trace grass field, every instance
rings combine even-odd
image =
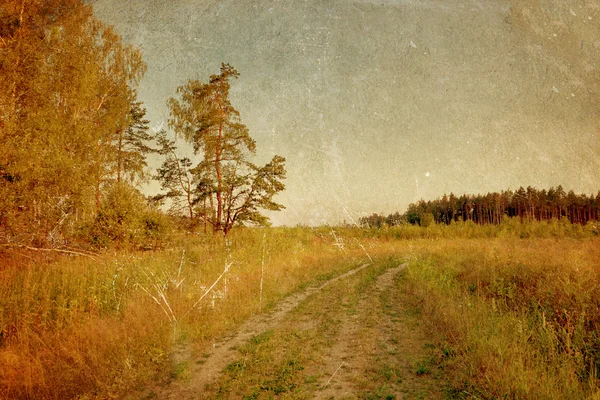
[[[89,397],[117,395],[159,378],[169,378],[174,371],[170,356],[175,343],[182,341],[193,342],[198,352],[213,338],[228,332],[251,315],[271,306],[285,295],[313,281],[321,280],[348,269],[367,258],[367,251],[374,255],[387,249],[374,239],[357,241],[341,238],[331,229],[282,229],[268,230],[240,230],[233,233],[227,246],[223,239],[191,235],[182,237],[168,249],[159,252],[107,253],[93,259],[78,257],[43,258],[36,254],[4,254],[0,274],[0,328],[3,332],[0,350],[0,395],[4,398],[70,398],[83,394]]]
[[[403,287],[418,316],[429,328],[429,333],[439,352],[439,359],[450,378],[450,397],[487,398],[571,399],[598,398],[598,370],[600,358],[600,339],[598,332],[600,321],[600,241],[596,239],[513,239],[459,240],[435,242],[421,249],[411,262]]]
[[[0,398],[117,398],[141,392],[151,383],[165,384],[172,380],[186,379],[186,369],[176,351],[184,343],[199,358],[214,339],[229,333],[254,314],[267,310],[288,294],[368,262],[378,265],[390,257],[410,260],[408,268],[395,283],[395,290],[376,304],[403,303],[406,320],[423,328],[432,357],[413,372],[439,368],[446,381],[439,381],[448,397],[479,398],[584,398],[596,395],[598,382],[596,365],[600,350],[597,328],[600,302],[600,245],[594,225],[583,227],[562,222],[521,224],[510,220],[498,227],[458,224],[454,226],[402,227],[374,231],[349,228],[297,228],[241,229],[233,231],[228,242],[218,238],[183,234],[165,250],[150,252],[108,252],[92,258],[11,252],[2,254],[0,282]],[[377,395],[379,388],[366,386],[361,393]],[[384,364],[380,376],[395,376]],[[300,380],[309,386],[315,371]],[[244,389],[230,382],[225,384],[241,393]],[[321,339],[318,335],[310,339],[318,348]]]

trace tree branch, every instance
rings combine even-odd
[[[21,244],[4,243],[6,244],[0,244],[0,246],[4,247],[21,248],[34,251],[57,252],[62,253],[82,256],[91,258],[95,260],[98,255],[94,253],[88,252],[77,251],[64,249],[52,248],[41,248],[33,247]]]

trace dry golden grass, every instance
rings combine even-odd
[[[416,250],[405,280],[408,298],[417,309],[437,343],[440,357],[451,377],[451,397],[474,398],[556,398],[587,398],[598,395],[598,364],[600,353],[598,330],[600,322],[600,239],[526,239],[508,238],[504,239],[458,239],[432,242]]]
[[[214,339],[232,331],[251,315],[269,308],[290,292],[345,271],[369,260],[392,254],[413,254],[405,283],[408,296],[435,333],[441,359],[452,373],[453,390],[462,396],[547,398],[559,396],[575,398],[595,394],[597,383],[595,364],[600,345],[596,334],[599,300],[598,281],[600,252],[594,226],[579,227],[557,222],[548,225],[508,223],[499,227],[479,227],[472,225],[391,228],[378,231],[353,229],[311,228],[237,229],[226,244],[222,238],[183,234],[166,250],[151,252],[107,252],[95,260],[80,257],[3,254],[0,278],[0,398],[63,399],[115,398],[140,390],[150,382],[166,382],[181,373],[177,352],[186,347],[201,355]]]
[[[330,229],[281,229],[241,229],[233,232],[228,244],[221,238],[185,235],[168,249],[160,252],[104,254],[98,259],[63,257],[36,260],[7,255],[0,274],[0,398],[104,398],[117,396],[156,380],[165,380],[175,373],[172,356],[178,342],[191,342],[199,353],[211,340],[231,330],[261,308],[266,309],[287,294],[312,281],[321,280],[350,268],[367,259],[366,249],[373,254],[388,251],[388,247],[377,245],[375,239],[348,240],[346,244]]]

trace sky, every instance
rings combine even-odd
[[[275,225],[353,223],[366,214],[404,212],[409,203],[441,197],[444,193],[471,194],[533,186],[539,189],[560,185],[581,194],[600,191],[600,125],[598,118],[600,94],[600,6],[593,0],[353,0],[98,0],[92,1],[96,15],[142,51],[149,68],[138,90],[154,129],[167,128],[168,110],[166,102],[190,78],[206,82],[211,74],[217,74],[222,61],[237,68],[241,77],[232,83],[231,100],[257,143],[257,162],[266,163],[275,153],[287,158],[286,190],[275,198],[287,208],[270,216]],[[159,190],[158,183],[144,189],[151,194]],[[158,167],[158,158],[150,161]]]

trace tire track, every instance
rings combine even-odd
[[[326,359],[324,370],[329,372],[326,376],[327,380],[322,382],[321,390],[316,397],[318,399],[355,397],[356,393],[354,382],[356,376],[362,375],[364,364],[360,340],[357,334],[360,330],[362,322],[358,314],[350,315],[346,314],[335,344],[331,349]],[[403,263],[397,267],[388,269],[378,277],[373,287],[364,294],[357,307],[358,310],[366,310],[371,298],[392,287],[395,276],[407,267],[409,263]]]
[[[269,312],[261,314],[251,318],[246,322],[232,335],[214,344],[212,349],[208,353],[206,360],[202,364],[194,363],[190,370],[191,379],[184,382],[174,382],[168,386],[156,391],[157,397],[163,399],[189,399],[201,397],[206,387],[215,382],[223,370],[230,362],[235,361],[238,355],[237,348],[245,343],[255,336],[267,330],[274,328],[287,314],[293,310],[303,301],[331,284],[349,277],[367,268],[371,264],[367,263],[331,279],[318,286],[309,287],[297,293],[292,294],[280,301],[274,309]],[[388,274],[390,270],[382,275]],[[401,267],[406,266],[404,263]]]

